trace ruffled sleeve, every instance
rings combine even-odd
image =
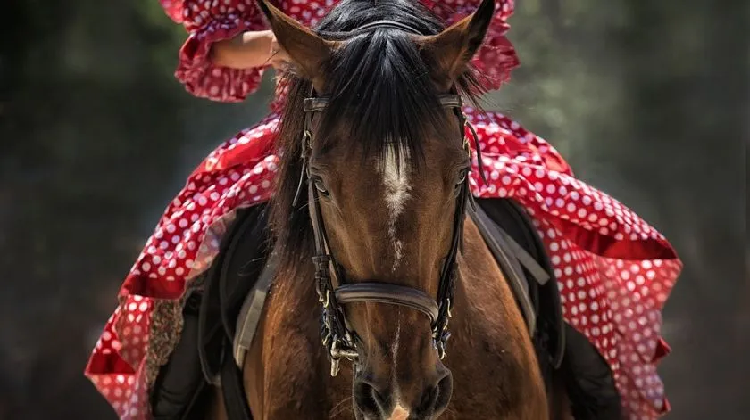
[[[510,28],[507,19],[512,15],[514,7],[514,0],[495,0],[496,10],[483,44],[472,61],[473,66],[477,69],[477,73],[482,76],[486,88],[492,90],[498,88],[510,79],[512,70],[518,66],[520,62],[511,42],[505,35]],[[424,4],[449,25],[454,23],[474,12],[482,0],[422,0]]]
[[[260,11],[253,0],[160,0],[162,6],[169,17],[176,22],[184,25],[190,35],[179,51],[179,64],[174,76],[186,87],[187,91],[196,96],[222,102],[240,102],[256,91],[260,83],[263,69],[259,68],[238,70],[216,65],[209,60],[210,47],[214,42],[235,37],[242,32],[265,29],[265,24]]]

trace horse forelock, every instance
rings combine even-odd
[[[316,141],[322,142],[322,147],[330,147],[337,139],[346,138],[350,146],[361,148],[363,159],[375,158],[389,192],[387,198],[391,213],[395,218],[409,190],[401,172],[405,164],[418,169],[425,161],[423,140],[446,130],[447,121],[436,90],[429,75],[429,64],[424,61],[409,32],[392,28],[376,28],[369,32],[348,38],[325,65],[329,104],[322,114]],[[272,224],[283,264],[295,264],[308,261],[312,248],[312,231],[305,200],[300,200],[297,207],[292,206],[302,168],[300,141],[304,128],[303,100],[312,92],[311,83],[290,73],[284,76],[290,88],[283,114],[278,146],[284,152],[280,166],[280,180],[272,207]],[[444,28],[444,24],[419,2],[396,0],[343,0],[320,23],[315,30],[324,37],[341,38],[365,24],[382,20],[396,21],[423,35],[436,35]],[[471,70],[456,81],[458,91],[471,99],[478,85]],[[344,135],[327,135],[343,131]],[[394,239],[394,247],[398,248],[398,241]]]

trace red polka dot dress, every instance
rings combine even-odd
[[[551,145],[500,113],[480,113],[466,106],[466,114],[479,135],[487,184],[479,180],[475,157],[471,191],[479,198],[509,197],[526,207],[546,246],[558,279],[566,321],[587,337],[611,366],[628,419],[652,419],[670,410],[655,364],[670,351],[661,337],[661,310],[683,266],[667,240],[622,203],[575,178],[566,162]],[[108,321],[88,363],[86,374],[122,419],[151,419],[148,395],[159,366],[166,362],[179,334],[181,322],[179,303],[187,285],[208,267],[218,251],[220,239],[238,210],[270,199],[276,181],[279,158],[273,146],[278,131],[280,107],[286,95],[285,86],[278,85],[269,116],[220,145],[193,171],[181,193],[170,203],[122,286],[120,304]],[[186,26],[189,36],[181,51],[176,76],[193,95],[225,102],[240,102],[257,89],[263,69],[236,70],[215,66],[207,59],[211,44],[246,31],[266,28],[254,0],[160,0],[168,16]],[[506,81],[519,60],[504,33],[510,28],[506,21],[513,11],[513,0],[497,0],[497,11],[486,40],[473,63],[489,80],[493,90]],[[334,4],[333,0],[281,0],[276,3],[289,15],[308,26],[316,24]],[[435,13],[450,23],[473,12],[480,0],[423,0]]]

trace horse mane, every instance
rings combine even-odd
[[[425,36],[439,34],[445,27],[444,23],[418,1],[400,0],[343,0],[314,29],[322,38],[348,41],[324,65],[329,90],[334,93],[321,117],[320,133],[331,133],[343,120],[353,122],[345,138],[355,139],[364,150],[364,157],[382,157],[389,146],[394,146],[395,154],[407,153],[410,164],[418,170],[424,163],[422,140],[445,128],[444,110],[429,74],[433,64],[421,54],[407,32],[391,28],[378,28],[359,35],[354,31],[363,25],[380,20],[396,21]],[[311,83],[290,73],[282,75],[289,87],[287,100],[282,115],[278,147],[282,151],[277,188],[271,207],[270,221],[276,248],[281,258],[280,266],[294,270],[309,262],[313,248],[311,223],[306,200],[294,200],[303,166],[301,145],[304,123],[303,100],[312,93]],[[470,67],[456,82],[457,91],[475,105],[477,96],[485,92],[474,70]],[[334,136],[322,134],[315,141],[333,141]]]

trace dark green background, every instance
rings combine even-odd
[[[100,329],[114,307],[117,288],[163,209],[201,158],[223,139],[258,120],[266,110],[272,81],[268,73],[262,92],[241,105],[216,104],[190,97],[172,77],[184,31],[163,15],[156,0],[4,0],[0,6],[0,278],[0,419],[113,419],[110,409],[81,375],[84,364]],[[510,34],[524,63],[509,86],[492,96],[498,107],[559,147],[581,177],[625,202],[668,235],[685,262],[685,271],[665,311],[665,336],[675,349],[661,369],[674,408],[671,419],[747,419],[750,340],[750,289],[746,239],[746,149],[750,128],[748,102],[748,1],[658,0],[518,0]]]

